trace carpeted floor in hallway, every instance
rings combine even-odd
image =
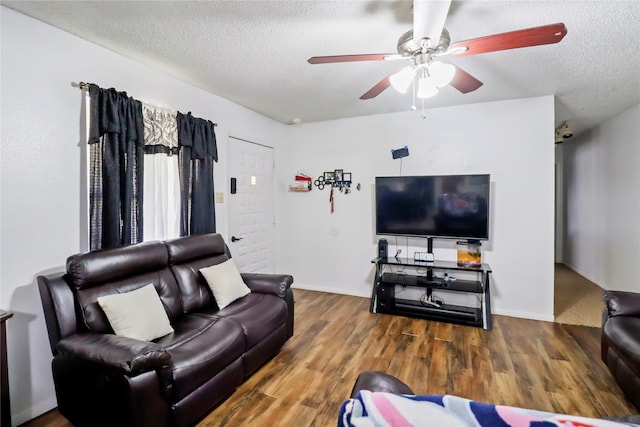
[[[601,327],[601,318],[604,305],[602,298],[603,289],[594,283],[588,280],[563,264],[555,264],[555,284],[554,307],[555,322],[557,323],[597,327]]]

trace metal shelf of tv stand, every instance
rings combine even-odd
[[[376,269],[371,299],[370,310],[373,314],[377,312],[377,289],[378,283],[387,283],[391,285],[404,285],[412,287],[421,287],[432,290],[439,290],[451,292],[459,292],[476,293],[481,295],[481,303],[479,308],[443,304],[440,308],[425,306],[416,301],[400,299],[395,300],[395,308],[388,314],[395,314],[450,322],[482,327],[487,330],[492,329],[490,297],[490,275],[492,271],[489,265],[484,263],[479,266],[465,266],[449,261],[436,261],[428,262],[398,257],[390,257],[386,258],[376,258],[371,261],[376,264]],[[443,280],[429,279],[435,270],[444,271],[463,271],[480,273],[480,281],[459,280],[444,282]],[[422,275],[383,273],[384,265],[406,266],[426,269],[427,273]],[[389,281],[383,281],[383,274],[391,275]]]

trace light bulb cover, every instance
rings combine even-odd
[[[418,86],[417,97],[423,99],[429,98],[434,96],[438,93],[438,89],[435,85],[433,79],[428,76],[424,77],[421,77],[418,82]]]
[[[394,89],[403,94],[407,92],[408,89],[413,80],[415,72],[413,67],[407,66],[389,77],[389,80]]]
[[[452,80],[455,75],[456,69],[452,64],[447,64],[437,61],[433,61],[429,66],[429,73],[432,79],[435,86],[439,88],[443,87],[449,84]]]

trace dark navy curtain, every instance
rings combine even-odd
[[[216,232],[214,190],[213,165],[218,159],[217,146],[213,122],[204,119],[192,117],[191,113],[183,114],[178,111],[177,116],[179,155],[179,167],[181,194],[181,203],[180,232],[181,236],[211,233]]]
[[[90,106],[89,139],[90,163],[90,250],[117,247],[142,242],[142,209],[144,138],[142,107],[141,102],[127,96],[126,92],[118,92],[114,89],[102,89],[92,83],[88,88],[91,97]]]

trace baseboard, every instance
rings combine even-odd
[[[603,284],[594,280],[587,275],[587,273],[578,268],[571,264],[564,263],[560,263],[562,264],[567,268],[579,275],[586,280],[598,286],[603,289],[607,290],[608,288]]]
[[[57,401],[55,397],[51,397],[53,398],[48,399],[21,412],[17,414],[13,414],[11,418],[12,425],[20,425],[37,417],[57,407]]]
[[[530,320],[536,320],[541,321],[554,322],[554,315],[546,315],[538,313],[534,313],[518,311],[510,310],[503,310],[495,309],[495,307],[492,307],[492,314],[525,319]]]
[[[368,298],[371,298],[371,291],[355,291],[351,289],[335,288],[331,288],[309,285],[296,283],[291,287],[294,289],[298,289],[314,291],[330,293],[345,295]]]
[[[371,295],[370,291],[355,291],[351,289],[335,288],[329,288],[304,284],[295,284],[291,287],[298,289],[314,291],[332,293],[367,298],[371,298]],[[525,319],[552,322],[554,321],[554,315],[543,315],[543,314],[509,310],[497,310],[492,307],[492,314]]]

